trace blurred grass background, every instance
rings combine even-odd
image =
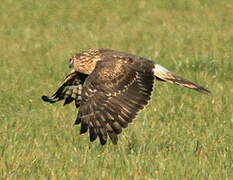
[[[108,0],[80,1],[68,0],[64,1],[30,0],[2,0],[0,7],[0,38],[1,42],[0,55],[0,152],[0,179],[125,179],[233,179],[233,82],[233,0],[146,0],[112,1]],[[46,94],[51,94],[58,86],[68,71],[68,58],[75,52],[96,47],[110,48],[128,52],[146,57],[160,63],[169,69],[212,90],[212,95],[201,94],[174,85],[158,82],[151,103],[121,135],[117,146],[109,144],[103,147],[97,142],[89,143],[87,135],[79,135],[79,127],[73,125],[77,111],[72,105],[64,107],[60,104],[56,105],[49,105],[42,102],[40,96]]]

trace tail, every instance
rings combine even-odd
[[[154,68],[153,69],[154,76],[158,79],[164,81],[176,84],[182,86],[192,89],[193,89],[200,92],[205,92],[210,93],[212,92],[208,90],[203,87],[196,84],[179,76],[177,76],[171,73],[170,71],[158,64],[155,64]]]

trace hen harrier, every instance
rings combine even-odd
[[[135,117],[140,110],[148,104],[153,88],[154,80],[158,80],[173,83],[202,92],[206,92],[210,93],[210,91],[194,83],[173,74],[165,68],[145,58],[123,52],[107,49],[91,49],[74,55],[69,61],[71,70],[71,72],[65,79],[63,83],[51,97],[46,96],[42,96],[42,99],[47,102],[54,103],[58,101],[64,100],[64,105],[74,101],[76,106],[79,110],[75,124],[81,124],[80,134],[86,133],[89,129],[89,135],[91,143],[99,137],[100,142],[103,146],[107,141],[108,136],[114,144],[117,144],[118,138],[117,136],[122,132],[122,128],[126,128],[128,125]]]

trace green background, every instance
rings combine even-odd
[[[178,179],[233,179],[233,95],[233,0],[146,0],[112,1],[108,0],[84,1],[68,0],[64,1],[32,0],[2,0],[0,7],[0,158],[0,179],[107,179]],[[97,47],[110,48],[128,52],[149,58],[182,76],[204,86],[212,91],[212,95],[203,94],[167,83],[157,82],[152,100],[148,106],[120,136],[118,145],[114,146],[110,143],[102,147],[98,141],[90,143],[87,135],[79,135],[79,126],[73,125],[77,112],[73,105],[63,107],[61,103],[56,105],[50,105],[42,102],[40,96],[50,94],[59,86],[68,70],[68,59],[74,53],[91,48]]]

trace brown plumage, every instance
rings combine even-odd
[[[98,137],[102,145],[106,144],[108,136],[114,144],[117,144],[118,138],[117,136],[122,132],[122,128],[126,128],[130,122],[134,119],[138,112],[146,106],[151,96],[155,79],[173,83],[199,91],[210,92],[210,91],[198,85],[180,77],[174,75],[169,71],[163,67],[145,58],[122,52],[106,49],[91,49],[86,51],[76,54],[70,59],[70,66],[72,69],[71,73],[67,76],[64,82],[53,95],[52,98],[46,96],[42,96],[42,100],[52,103],[62,100],[65,100],[64,105],[74,101],[77,108],[79,107],[77,118],[74,124],[81,124],[80,134],[85,133],[89,130],[90,141],[94,141]]]

